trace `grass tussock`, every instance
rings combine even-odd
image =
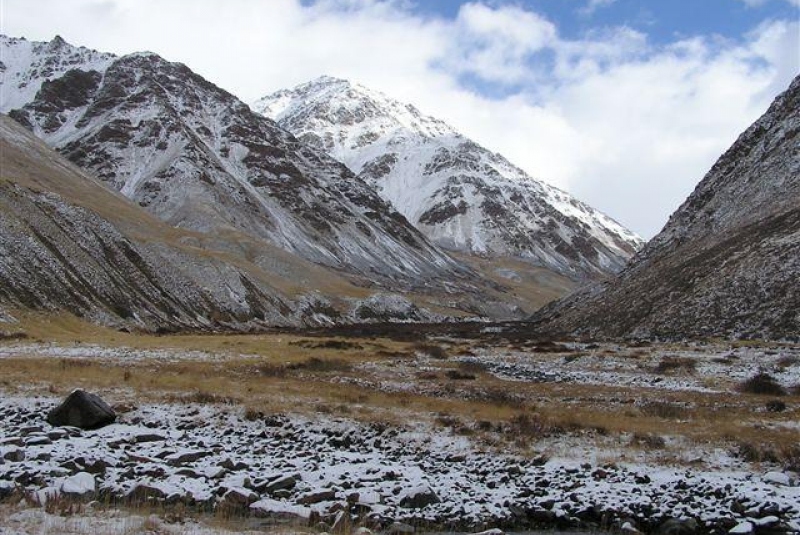
[[[663,401],[650,401],[640,405],[640,410],[643,415],[650,417],[665,419],[670,419],[674,420],[679,419],[684,419],[688,417],[690,411],[684,406],[675,402]]]
[[[780,396],[785,396],[787,393],[786,389],[778,383],[776,379],[766,372],[761,371],[752,377],[739,384],[737,390],[742,393],[759,395]]]
[[[449,358],[449,355],[446,349],[439,345],[428,343],[419,342],[414,344],[411,348],[416,352],[433,359],[441,360],[445,360]]]
[[[696,372],[697,363],[694,359],[686,357],[671,356],[671,355],[662,358],[654,369],[655,373],[661,374],[682,373],[687,373],[692,374]]]

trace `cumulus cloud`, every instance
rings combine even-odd
[[[414,104],[427,113],[441,117],[469,136],[537,176],[571,192],[648,237],[655,234],[723,150],[751,123],[798,72],[798,21],[770,21],[756,26],[738,41],[726,41],[709,35],[685,38],[666,45],[653,45],[644,33],[622,26],[592,31],[576,39],[565,39],[552,21],[518,4],[476,1],[465,3],[451,19],[421,14],[406,0],[229,0],[225,3],[208,0],[3,0],[3,32],[46,41],[58,33],[71,42],[121,54],[137,50],[153,50],[170,60],[183,62],[202,75],[247,101],[326,73],[352,79]],[[591,0],[584,7],[598,9],[611,2]]]
[[[515,6],[504,6],[495,8],[479,3],[467,3],[460,8],[455,24],[453,41],[447,55],[443,60],[450,69],[475,74],[486,80],[503,83],[515,83],[529,78],[530,70],[527,65],[527,60],[536,53],[552,46],[557,40],[557,32],[554,24],[533,12],[527,11]]]

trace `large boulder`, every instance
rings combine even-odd
[[[112,423],[116,420],[116,412],[97,395],[78,389],[70,394],[61,404],[50,411],[47,416],[47,422],[54,426],[70,426],[85,429],[96,429]]]

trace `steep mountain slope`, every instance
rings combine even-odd
[[[640,239],[609,218],[561,191],[531,177],[498,154],[494,154],[461,135],[443,122],[424,115],[411,105],[402,104],[379,93],[341,79],[322,77],[311,82],[264,97],[253,105],[255,110],[273,119],[304,141],[327,151],[358,174],[435,243],[447,249],[490,258],[506,257],[517,258],[552,269],[576,279],[597,278],[620,270],[628,259],[642,243]]]
[[[2,160],[0,171],[0,303],[8,307],[68,311],[104,324],[151,329],[239,329],[268,324],[292,324],[292,310],[282,293],[270,285],[256,267],[242,268],[224,254],[213,254],[182,242],[193,238],[191,233],[178,231],[156,220],[122,197],[114,194],[64,160],[14,121],[0,114],[0,153]]]
[[[596,336],[733,336],[775,338],[800,336],[800,170],[800,80],[798,76],[785,93],[777,97],[766,113],[740,136],[732,146],[716,163],[681,207],[673,214],[665,227],[618,278],[606,284],[593,287],[549,306],[534,317],[538,329]]]
[[[245,104],[190,71],[186,66],[168,62],[153,54],[141,53],[115,58],[79,50],[56,38],[49,45],[2,37],[3,57],[15,59],[4,67],[2,93],[14,92],[19,79],[40,87],[33,99],[9,114],[72,161],[171,225],[202,232],[241,232],[303,258],[353,276],[361,284],[409,291],[472,280],[475,276],[433,246],[409,222],[339,162],[297,140],[268,119],[251,112]],[[7,98],[16,105],[31,93]],[[58,68],[41,70],[42,65],[57,64]]]

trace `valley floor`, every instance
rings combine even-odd
[[[108,526],[108,532],[210,533],[283,529],[345,532],[362,526],[380,532],[562,529],[616,529],[624,531],[771,533],[800,531],[800,346],[785,344],[702,342],[670,344],[612,344],[536,340],[510,327],[494,326],[415,328],[399,326],[380,331],[263,334],[234,336],[144,336],[106,331],[63,318],[23,322],[25,334],[0,341],[0,392],[0,533],[95,532],[95,526]],[[92,431],[50,426],[43,417],[71,390],[79,387],[99,394],[117,409],[117,423]]]

